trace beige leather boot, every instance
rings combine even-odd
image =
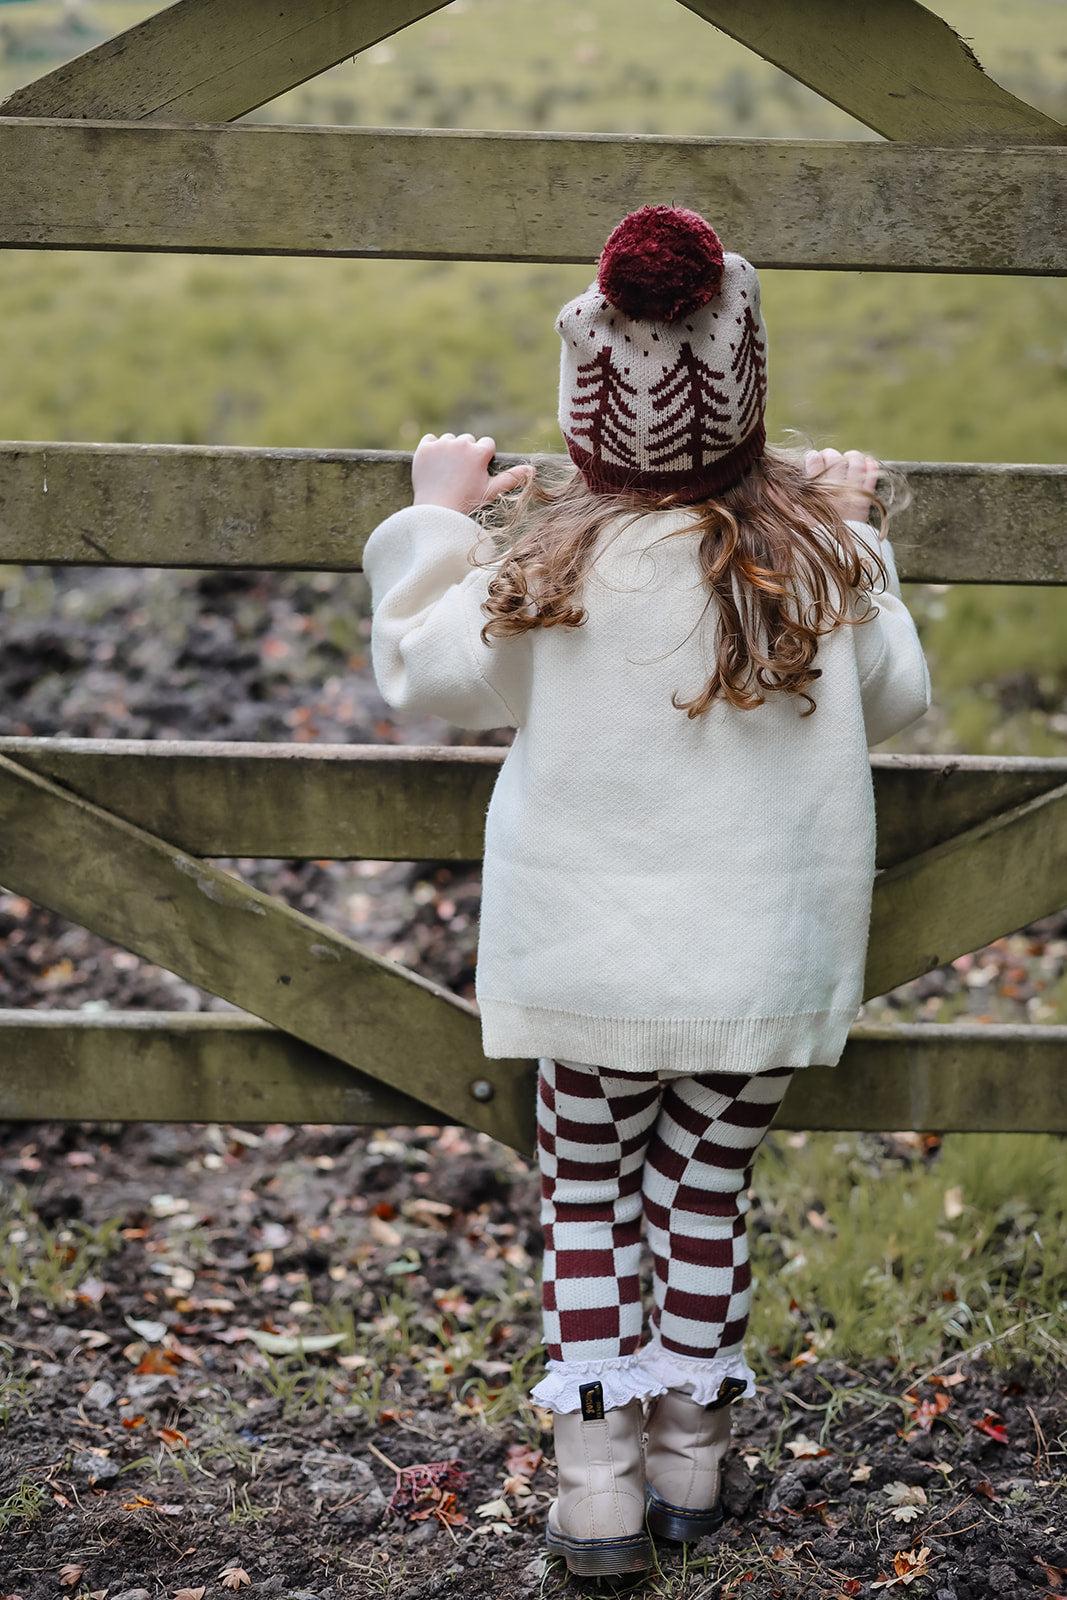
[[[645,1526],[645,1480],[642,1456],[642,1406],[636,1399],[623,1408],[605,1410],[601,1383],[582,1385],[582,1412],[554,1416],[554,1433],[558,1473],[558,1497],[549,1507],[546,1540],[549,1551],[564,1557],[570,1570],[581,1576],[611,1575],[645,1570],[653,1564],[653,1548]]]
[[[722,1467],[731,1437],[730,1405],[746,1386],[738,1380],[726,1379],[720,1389],[719,1399],[704,1406],[683,1391],[672,1390],[652,1401],[647,1425],[646,1470],[648,1489],[648,1526],[657,1537],[684,1542],[696,1540],[716,1530],[724,1520],[720,1502]]]

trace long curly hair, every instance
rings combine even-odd
[[[482,520],[497,545],[493,556],[473,558],[495,569],[489,581],[482,638],[487,642],[541,627],[580,627],[586,619],[581,590],[613,523],[612,538],[630,521],[649,512],[684,509],[692,519],[666,537],[693,537],[709,609],[716,614],[715,667],[705,686],[687,700],[674,693],[672,704],[694,719],[720,699],[742,711],[759,707],[772,692],[799,696],[807,702],[804,716],[816,709],[809,688],[821,674],[815,663],[819,640],[841,625],[860,625],[878,613],[870,594],[888,578],[884,563],[847,525],[840,514],[841,485],[807,475],[801,451],[767,450],[732,488],[704,501],[683,506],[676,498],[592,493],[576,470],[550,459],[541,461],[525,486],[489,510]],[[907,498],[894,484],[887,499],[875,497],[884,531],[891,508]]]

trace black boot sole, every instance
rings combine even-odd
[[[646,1517],[648,1526],[654,1537],[681,1543],[693,1542],[718,1530],[723,1523],[724,1515],[720,1505],[700,1510],[676,1506],[660,1498],[653,1489],[648,1490]]]
[[[646,1533],[616,1539],[586,1540],[570,1539],[548,1528],[545,1535],[547,1548],[553,1554],[564,1558],[570,1571],[578,1576],[607,1576],[647,1570],[654,1565],[654,1553],[651,1540]]]

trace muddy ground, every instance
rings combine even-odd
[[[554,1479],[549,1421],[522,1398],[537,1374],[535,1186],[525,1162],[482,1137],[433,1128],[375,1133],[335,1129],[39,1126],[3,1129],[0,1166],[5,1186],[27,1185],[54,1247],[7,1274],[21,1301],[2,1310],[0,1332],[10,1371],[0,1445],[0,1591],[33,1600],[69,1594],[175,1596],[182,1590],[272,1596],[496,1597],[559,1593],[866,1597],[885,1585],[944,1600],[1060,1593],[1067,1567],[1067,1522],[1063,1499],[1067,1404],[1051,1378],[954,1362],[922,1382],[877,1363],[859,1372],[828,1361],[786,1365],[738,1415],[724,1530],[689,1551],[662,1545],[653,1585],[580,1583],[541,1559],[541,1524]],[[395,1513],[396,1469],[435,1467],[410,1486]],[[25,1244],[41,1236],[27,1216]]]
[[[928,1375],[809,1359],[783,1364],[739,1413],[723,1531],[687,1552],[664,1545],[648,1581],[583,1584],[541,1557],[541,1524],[553,1482],[550,1421],[524,1398],[537,1374],[535,1177],[515,1154],[455,1129],[0,1126],[4,1303],[0,1307],[0,1594],[24,1599],[254,1596],[481,1597],[627,1593],[643,1596],[864,1596],[894,1591],[953,1600],[1063,1592],[1067,1585],[1067,1401],[1054,1371],[997,1371],[965,1360]],[[360,579],[47,573],[10,576],[0,649],[0,733],[423,742],[461,737],[428,720],[401,722],[382,707],[367,673]],[[472,992],[478,874],[436,864],[235,862],[252,881],[466,994]],[[2,1005],[200,1009],[225,1004],[0,889]],[[1037,1016],[1067,951],[1061,917],[911,987],[904,1003],[933,1018],[944,1003],[1005,1020]]]

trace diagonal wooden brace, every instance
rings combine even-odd
[[[487,1060],[482,1056],[476,1011],[453,995],[225,873],[0,756],[0,882],[263,1019],[358,1070],[435,1108],[447,1119],[472,1126],[518,1149],[531,1148],[534,1112],[534,1063],[523,1060]]]
[[[285,0],[284,4],[265,5],[253,0],[180,0],[17,91],[3,102],[3,115],[116,119],[167,119],[187,121],[231,121],[440,8],[448,0]]]
[[[1067,905],[1067,783],[982,823],[880,874],[875,883],[865,986],[865,997],[876,996]]]

